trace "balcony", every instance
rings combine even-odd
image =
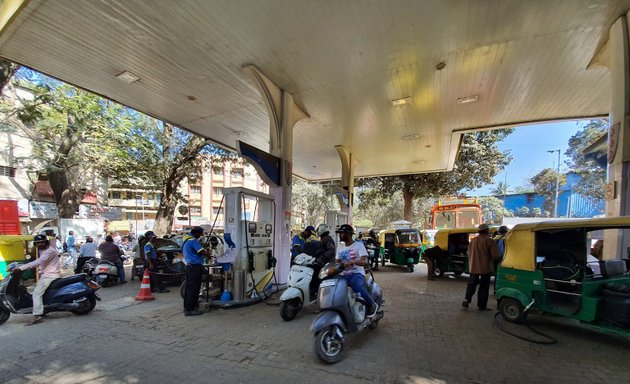
[[[125,199],[119,199],[109,198],[109,206],[113,207],[117,207],[132,208],[138,207],[138,209],[144,208],[145,209],[151,209],[156,210],[159,206],[159,201],[155,200],[147,200]]]

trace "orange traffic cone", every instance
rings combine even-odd
[[[148,269],[145,269],[139,293],[135,298],[136,301],[151,301],[155,299],[151,292],[150,280],[149,273]]]

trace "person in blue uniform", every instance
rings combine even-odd
[[[155,245],[156,239],[157,237],[153,231],[147,231],[144,236],[147,241],[144,247],[145,268],[149,268],[150,274],[150,279],[151,291],[155,293],[156,289],[159,293],[167,293],[170,291],[165,288],[160,277],[157,273],[159,272],[158,268],[159,262],[157,252]]]
[[[205,258],[208,254],[207,250],[203,248],[198,240],[203,234],[203,228],[199,227],[194,227],[189,234],[184,237],[182,245],[182,251],[184,256],[184,260],[186,264],[186,281],[184,299],[184,310],[185,316],[196,316],[204,313],[197,309],[202,280],[203,266]]]

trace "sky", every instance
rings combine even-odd
[[[560,169],[566,171],[567,167],[564,163],[566,159],[564,153],[568,147],[568,141],[588,120],[580,121],[558,122],[521,126],[517,127],[506,139],[497,145],[502,150],[510,150],[513,159],[506,169],[495,177],[495,183],[507,181],[509,191],[512,191],[515,187],[528,185],[528,179],[545,168],[551,168],[556,169],[558,156],[557,152],[550,153],[546,151],[561,149]],[[491,195],[490,191],[496,186],[491,184],[466,193],[470,196],[482,196]]]

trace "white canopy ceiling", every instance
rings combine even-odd
[[[241,69],[245,64],[254,64],[281,87],[289,91],[311,118],[297,124],[294,142],[294,172],[307,179],[320,180],[340,177],[341,169],[335,145],[344,145],[358,161],[355,176],[414,173],[448,169],[455,158],[460,131],[548,120],[607,115],[610,108],[609,73],[605,67],[586,68],[614,20],[630,8],[630,1],[555,0],[541,1],[502,0],[438,1],[400,0],[381,1],[247,0],[237,1],[33,0],[26,3],[0,35],[0,55],[197,133],[232,148],[237,138],[267,151],[269,147],[268,116],[257,91]],[[130,85],[115,77],[125,70],[141,78]],[[410,97],[410,103],[394,107],[392,100]],[[465,97],[478,98],[473,103],[457,103]],[[439,62],[447,65],[439,71],[436,67]]]

